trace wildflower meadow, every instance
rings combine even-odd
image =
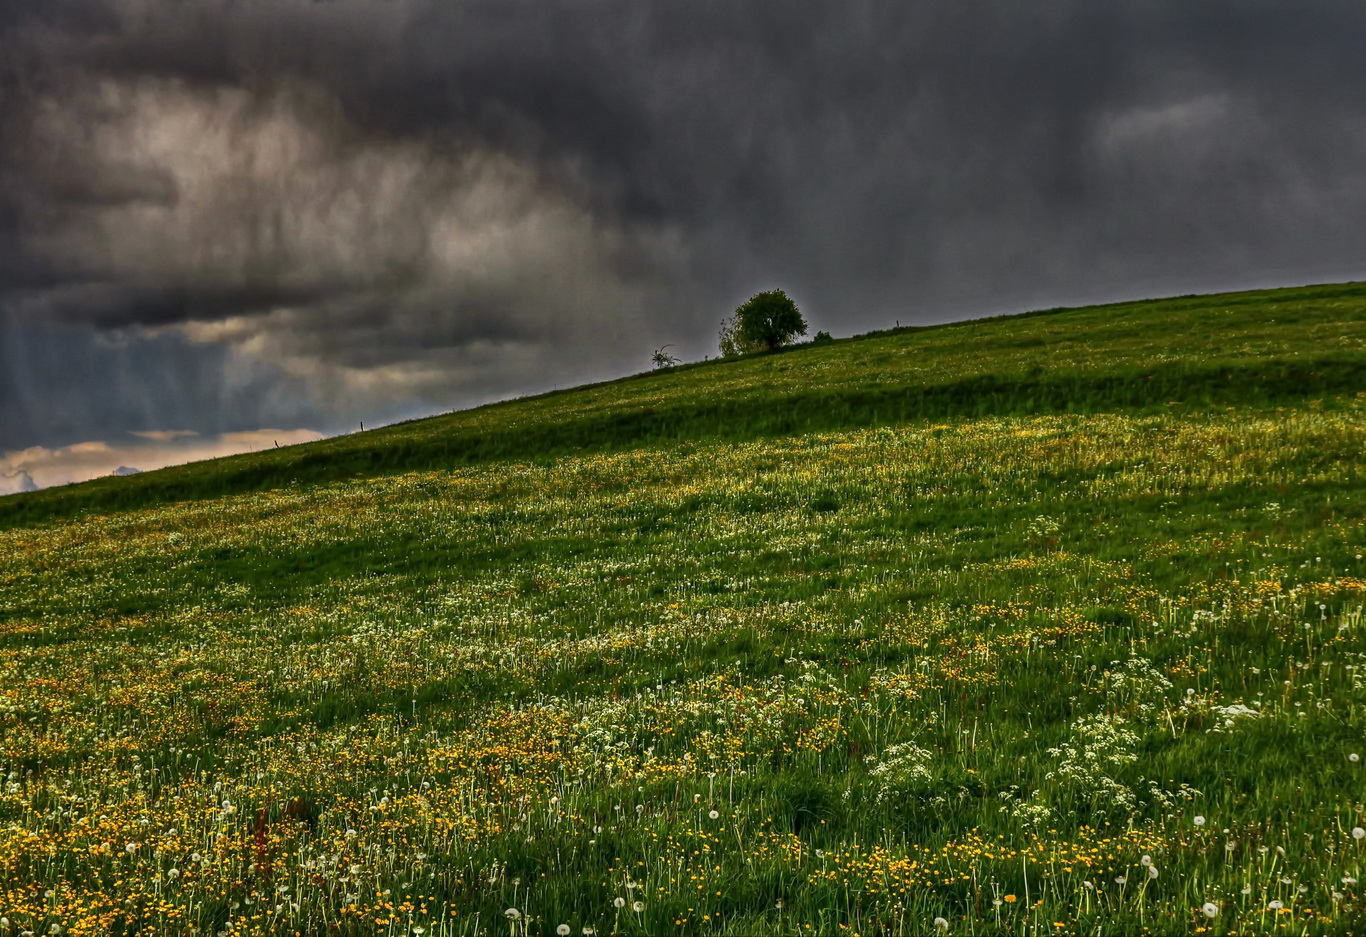
[[[1345,287],[1069,312],[867,337],[695,367],[386,429],[337,441],[0,500],[0,935],[195,934],[577,935],[762,934],[1341,933],[1366,929],[1366,645],[1365,290]],[[1189,342],[1171,322],[1216,332]],[[441,456],[442,432],[466,446]]]

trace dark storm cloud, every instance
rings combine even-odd
[[[210,364],[201,382],[291,388],[298,414],[322,420],[348,412],[453,405],[641,368],[651,348],[672,341],[690,358],[712,350],[717,320],[750,291],[782,284],[801,301],[813,325],[840,332],[1043,305],[1360,275],[1366,210],[1366,9],[1352,3],[1120,2],[797,3],[459,2],[0,1],[0,303],[23,328],[125,329],[134,343]],[[5,432],[0,447],[29,441]]]
[[[319,303],[326,300],[328,293],[317,289],[295,289],[268,282],[233,284],[216,287],[212,284],[186,283],[154,283],[143,285],[115,282],[100,282],[53,286],[35,292],[14,303],[21,312],[52,322],[90,323],[107,329],[133,325],[154,326],[193,320],[219,320],[233,316],[258,314],[282,306]]]

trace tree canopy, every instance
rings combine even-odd
[[[789,343],[795,338],[806,333],[807,325],[794,301],[781,288],[757,293],[738,308],[728,322],[724,322],[720,337],[721,353],[726,356],[752,351],[773,349]]]

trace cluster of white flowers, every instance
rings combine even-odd
[[[1216,706],[1212,711],[1219,722],[1206,731],[1212,733],[1227,732],[1232,730],[1239,720],[1253,719],[1263,715],[1259,711],[1240,702],[1236,702],[1225,706]]]
[[[1145,722],[1156,722],[1169,705],[1168,694],[1173,685],[1170,680],[1146,658],[1132,657],[1127,662],[1111,661],[1111,668],[1104,675],[1104,688],[1107,705],[1112,711],[1128,711],[1136,718]]]
[[[934,775],[930,768],[935,754],[910,742],[891,746],[884,751],[880,759],[875,756],[868,756],[866,760],[871,766],[869,776],[877,782],[876,800],[880,803],[918,788],[923,789],[932,783]]]
[[[1031,539],[1041,540],[1053,537],[1059,533],[1061,529],[1060,523],[1057,519],[1043,515],[1038,515],[1029,522],[1026,529],[1028,534]]]
[[[1035,830],[1043,828],[1056,817],[1052,808],[1042,801],[1039,790],[1032,792],[1028,799],[1018,799],[1018,788],[1012,784],[1012,790],[999,793],[998,797],[1006,803],[999,810],[1007,814],[1027,830]]]
[[[1175,808],[1180,803],[1192,800],[1202,795],[1202,791],[1198,790],[1183,782],[1176,789],[1168,789],[1161,787],[1156,780],[1147,780],[1149,798],[1152,803],[1165,809]]]
[[[1073,725],[1071,739],[1060,746],[1048,749],[1048,755],[1059,760],[1057,766],[1045,775],[1047,779],[1057,779],[1077,793],[1101,803],[1127,810],[1135,808],[1137,799],[1132,789],[1114,779],[1110,773],[1137,761],[1136,749],[1140,738],[1122,719],[1104,714],[1084,716]]]

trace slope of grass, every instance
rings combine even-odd
[[[238,459],[9,500],[0,554],[0,908],[10,932],[122,933],[651,934],[1336,933],[1363,928],[1366,571],[1361,290],[1349,286],[1134,304],[891,334],[623,381]]]
[[[1043,312],[917,329],[911,328],[729,361],[708,362],[474,409],[313,443],[0,499],[0,527],[96,512],[346,478],[475,464],[496,459],[537,459],[695,438],[732,441],[932,419],[1055,412],[1160,411],[1173,405],[1283,404],[1366,389],[1366,285],[1348,284],[1182,298]]]

